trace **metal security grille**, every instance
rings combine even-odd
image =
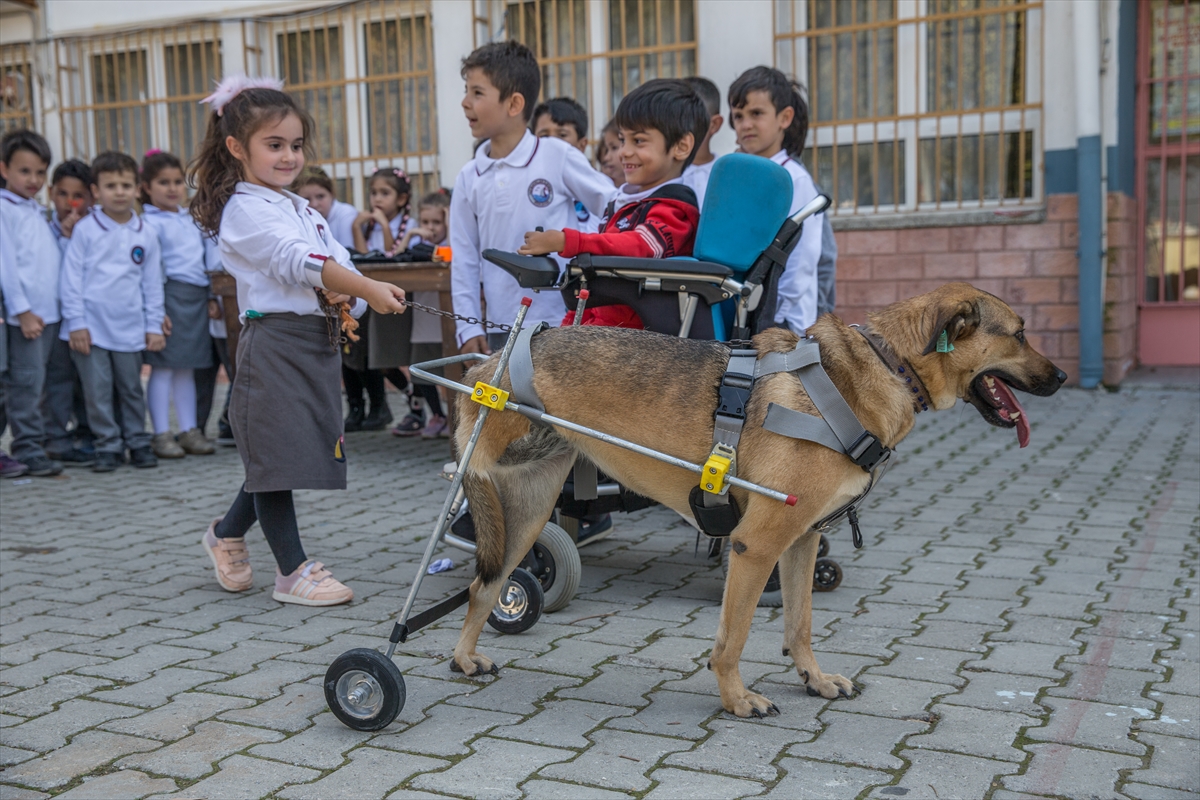
[[[588,110],[593,136],[608,120],[623,96],[637,86],[653,78],[690,76],[696,73],[696,0],[475,0],[476,44],[513,37],[530,47],[537,56],[543,72],[542,99],[559,96],[571,96]]]
[[[32,65],[33,57],[31,46],[25,43],[19,43],[0,46],[0,136],[11,130],[35,127],[34,112],[35,105],[33,97],[34,85]]]
[[[202,141],[205,123],[204,109],[197,104],[221,77],[220,25],[212,22],[196,22],[174,27],[101,36],[58,40],[53,43],[62,118],[63,156],[87,159],[104,150],[120,150],[138,158],[151,147],[171,151],[187,161]]]
[[[810,109],[810,133],[803,160],[816,180],[834,199],[835,214],[890,213],[924,210],[962,209],[1029,204],[1041,197],[1041,98],[1041,3],[1015,0],[859,0],[776,0],[776,65],[808,86]]]
[[[365,208],[370,174],[380,168],[403,168],[413,181],[415,195],[437,187],[436,115],[434,108],[434,71],[429,0],[373,0],[332,7],[315,12],[242,21],[246,74],[277,75],[315,118],[318,161],[334,180],[342,200]]]

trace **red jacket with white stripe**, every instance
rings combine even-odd
[[[692,254],[700,214],[694,191],[681,183],[670,183],[662,186],[644,199],[626,204],[613,213],[611,203],[606,215],[606,221],[601,233],[590,234],[568,229],[563,231],[567,245],[559,253],[568,259],[581,253],[646,258],[667,258]]]

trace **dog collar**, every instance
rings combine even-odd
[[[913,368],[898,357],[882,337],[865,327],[854,325],[852,327],[861,334],[884,365],[897,376],[903,379],[912,393],[913,409],[915,413],[930,410],[926,399],[927,389]]]

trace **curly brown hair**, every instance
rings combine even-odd
[[[291,114],[296,115],[302,124],[305,160],[314,159],[313,123],[309,114],[286,92],[268,88],[249,88],[240,92],[223,107],[220,114],[213,112],[210,116],[204,141],[198,154],[188,166],[188,184],[197,191],[188,208],[196,221],[207,234],[218,236],[223,211],[238,182],[244,180],[244,169],[226,145],[226,139],[231,135],[247,149],[252,135],[265,124],[276,122]]]

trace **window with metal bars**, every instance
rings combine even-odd
[[[0,136],[11,130],[35,127],[33,94],[34,86],[32,67],[32,55],[30,46],[23,43],[18,43],[0,46]]]
[[[1041,160],[1041,3],[1016,0],[927,0],[919,5],[888,0],[776,0],[776,65],[808,86],[810,106],[810,138],[803,159],[819,184],[834,197],[835,214],[887,213],[1027,204],[1039,198],[1041,180],[1033,166]]]

